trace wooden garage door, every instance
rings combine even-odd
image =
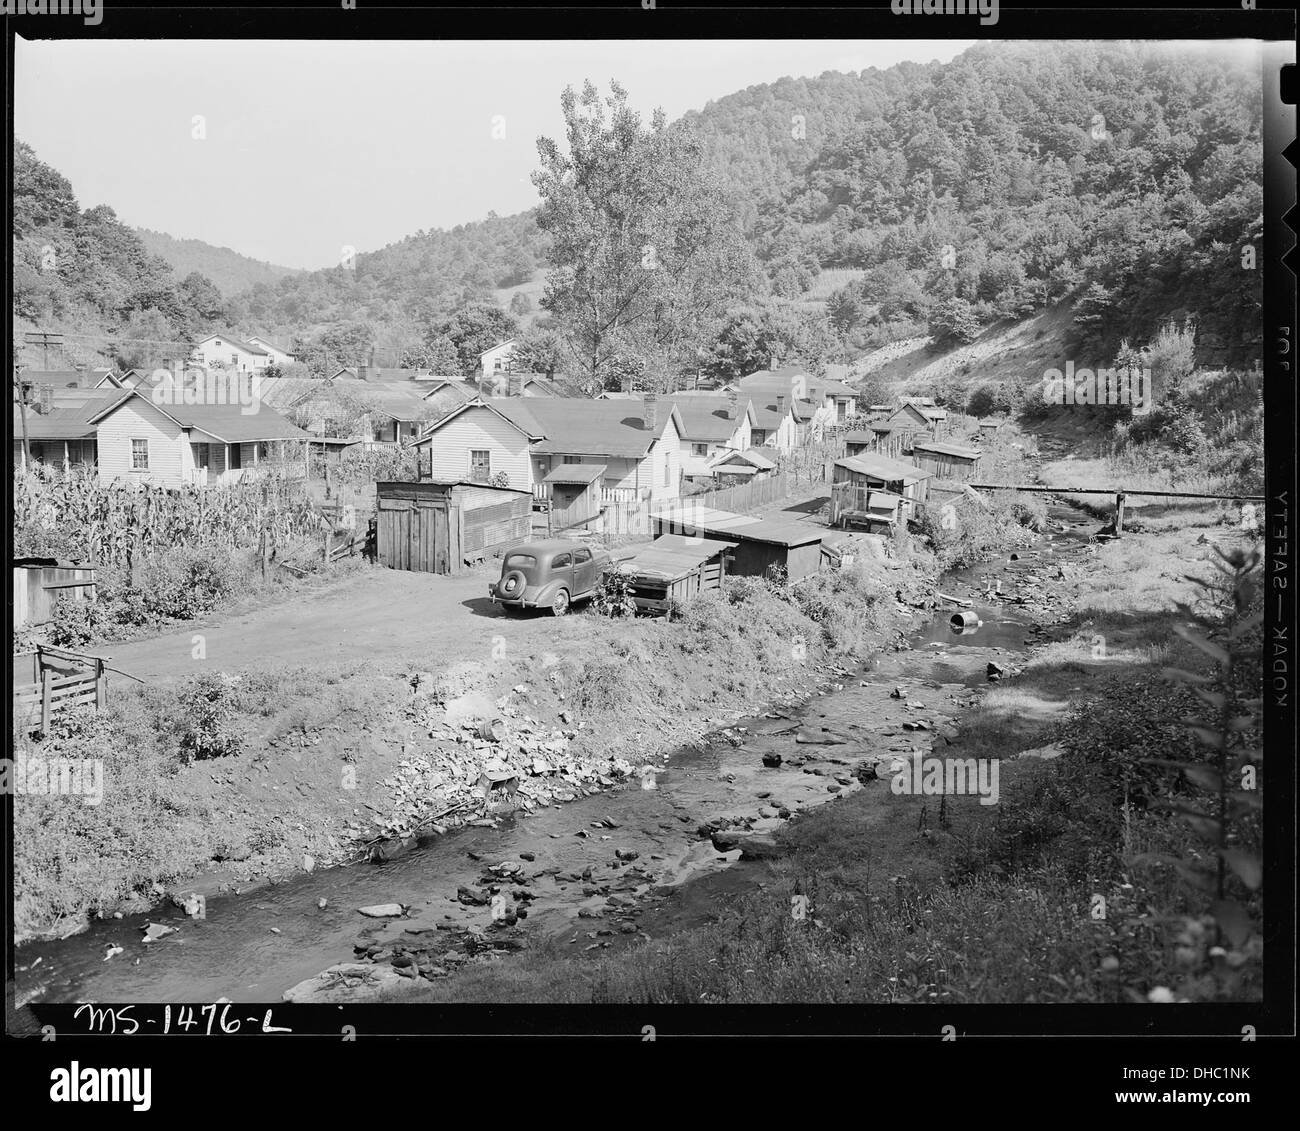
[[[378,553],[380,562],[390,568],[447,574],[451,568],[450,544],[448,522],[448,506],[445,500],[403,499],[378,499]]]

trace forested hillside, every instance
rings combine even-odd
[[[1242,249],[1261,235],[1259,81],[1249,61],[1151,44],[982,44],[949,63],[784,80],[739,91],[683,118],[678,127],[695,131],[764,267],[765,280],[710,342],[713,367],[725,370],[762,361],[774,343],[787,354],[847,358],[901,336],[932,332],[938,340],[966,341],[998,319],[1024,317],[1070,296],[1078,298],[1075,346],[1112,356],[1124,337],[1145,341],[1170,315],[1198,319],[1198,349],[1208,364],[1246,364],[1256,353],[1260,276],[1242,265]],[[523,282],[546,255],[530,213],[417,236],[357,260],[356,268],[292,278],[249,295],[246,316],[286,333],[308,321],[355,319],[421,336],[428,322],[467,301],[486,301],[492,288]]]
[[[28,144],[16,141],[14,168],[14,240],[13,275],[14,317],[16,328],[36,326],[65,333],[65,346],[51,358],[51,365],[103,358],[128,368],[176,355],[178,349],[225,321],[221,294],[209,279],[195,271],[179,279],[166,260],[150,252],[135,230],[121,223],[111,207],[102,204],[82,211],[67,179],[37,158]]]
[[[974,47],[952,62],[782,80],[725,96],[671,126],[697,135],[704,160],[761,268],[700,340],[700,365],[724,375],[792,358],[814,365],[851,360],[890,341],[929,334],[937,348],[968,342],[1000,320],[1024,318],[1068,300],[1074,309],[1070,347],[1109,361],[1126,340],[1140,346],[1170,319],[1195,324],[1198,363],[1247,366],[1258,353],[1260,278],[1245,250],[1261,237],[1259,76],[1251,56],[1145,44],[996,44]],[[520,327],[539,356],[552,356],[545,315],[535,321],[549,250],[535,211],[421,233],[328,270],[292,274],[222,297],[206,272],[174,273],[104,206],[79,214],[66,181],[18,145],[15,308],[27,320],[84,318],[88,325],[147,338],[189,334],[221,319],[234,331],[266,333],[359,356],[374,347],[387,365],[402,358],[468,356],[466,342],[448,331],[467,308],[481,334]],[[41,267],[46,246],[55,248],[56,267]]]
[[[136,232],[150,252],[166,260],[176,274],[182,278],[196,271],[209,278],[226,297],[261,284],[272,284],[287,276],[303,273],[300,269],[289,268],[253,259],[227,247],[219,247],[197,239],[181,239],[163,233],[137,227]]]

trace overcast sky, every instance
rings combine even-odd
[[[973,41],[657,41],[369,43],[237,41],[17,41],[15,47],[15,134],[70,180],[82,208],[108,203],[125,223],[226,247],[276,264],[312,268],[335,265],[345,244],[367,252],[419,231],[514,213],[537,203],[531,183],[538,135],[563,138],[560,92],[589,78],[604,88],[616,77],[645,114],[661,105],[671,119],[729,93],[781,78],[954,58]],[[195,115],[204,117],[205,139],[193,138]],[[492,138],[495,117],[504,118],[505,138]]]

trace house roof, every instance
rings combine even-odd
[[[638,549],[633,558],[625,563],[626,571],[638,577],[651,577],[672,581],[686,575],[703,563],[722,551],[735,548],[736,542],[711,539],[689,538],[682,535],[664,534],[648,545]]]
[[[910,419],[925,425],[931,424],[936,420],[944,418],[940,415],[935,415],[939,410],[909,403],[903,403],[882,424],[889,425],[902,419]]]
[[[272,378],[262,377],[257,380],[256,392],[263,403],[277,410],[291,408],[311,398],[312,394],[326,391],[329,383],[323,379],[300,377],[284,377]]]
[[[857,390],[838,380],[827,378],[809,378],[808,387],[810,393],[820,397],[835,396],[856,398],[861,395]]]
[[[327,388],[337,396],[351,400],[366,409],[400,421],[418,421],[428,414],[429,407],[422,392],[405,381],[347,378],[337,378],[325,383]]]
[[[589,484],[602,478],[608,466],[604,464],[579,463],[561,465],[552,469],[543,479],[542,483],[578,484]]]
[[[681,397],[675,395],[669,398],[676,407],[682,419],[681,435],[684,440],[703,442],[711,441],[724,442],[733,436],[745,418],[753,419],[752,402],[744,397],[738,397],[735,406],[736,417],[731,417],[732,407],[729,397],[725,395],[702,396],[696,395]]]
[[[481,403],[512,423],[522,432],[536,440],[533,450],[541,454],[568,454],[640,459],[665,432],[671,418],[680,432],[682,424],[680,414],[672,402],[665,399],[660,402],[655,430],[648,429],[643,421],[644,398],[604,401],[585,398],[488,398]],[[435,426],[445,423],[449,416]]]
[[[55,388],[92,388],[115,374],[112,368],[84,368],[86,369],[59,370],[53,371],[24,369],[21,380],[33,382],[39,385],[49,385]]]
[[[714,466],[717,467],[721,465],[743,461],[758,470],[769,470],[775,467],[776,463],[766,454],[757,448],[752,447],[743,451],[732,450],[721,454],[716,460]]]
[[[53,388],[51,395],[51,409],[47,412],[36,412],[29,406],[27,412],[27,435],[34,440],[67,440],[91,438],[96,435],[96,426],[90,421],[102,410],[130,395],[127,390],[111,385],[105,388]],[[20,441],[23,434],[20,407],[16,402],[13,406],[13,438]]]
[[[853,429],[844,433],[843,437],[844,443],[871,443],[875,442],[875,432],[870,429]]]
[[[279,346],[275,342],[270,339],[260,335],[254,335],[249,338],[248,342],[253,345],[259,345],[268,349],[291,357],[295,355],[289,350]]]
[[[917,467],[873,453],[864,453],[857,456],[846,457],[835,461],[835,466],[844,467],[851,471],[888,482],[899,481],[917,481],[932,478],[932,473]]]
[[[511,338],[497,344],[483,351],[478,355],[480,359],[490,353],[516,343],[517,339]]]
[[[540,391],[545,395],[557,397],[565,394],[558,384],[541,374],[515,374],[510,377],[523,377],[523,388],[533,388]]]
[[[980,450],[962,445],[939,441],[929,441],[915,440],[912,446],[914,452],[919,451],[932,452],[961,459],[972,460],[979,460],[983,454]]]
[[[947,417],[947,411],[936,406],[933,398],[925,397],[901,397],[899,411],[910,407],[918,412],[928,420],[941,420]]]
[[[142,399],[171,419],[181,428],[202,433],[222,443],[251,442],[282,439],[314,441],[318,438],[295,426],[273,409],[258,401],[249,407],[239,404],[185,404],[159,403],[147,393],[138,390],[116,391],[122,394],[116,402],[97,411],[91,418],[91,422],[97,424],[134,398]]]
[[[687,503],[682,506],[653,514],[655,520],[687,530],[695,530],[710,534],[720,534],[727,539],[756,541],[792,547],[821,541],[826,531],[822,528],[799,522],[783,522],[746,516],[702,506],[694,506]]]
[[[219,339],[237,347],[243,351],[258,355],[269,356],[266,350],[259,346],[223,333],[214,333],[206,336],[197,343],[195,348],[215,339]]]

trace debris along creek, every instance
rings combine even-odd
[[[737,719],[651,765],[607,762],[608,773],[567,763],[565,733],[537,732],[523,715],[482,722],[452,714],[439,725],[495,752],[476,781],[442,782],[450,807],[393,821],[369,847],[370,860],[382,866],[329,867],[241,895],[177,898],[175,907],[93,924],[86,932],[54,942],[33,943],[18,950],[17,1004],[35,1001],[362,1001],[411,979],[452,977],[464,964],[499,959],[545,934],[570,944],[576,954],[651,936],[641,928],[642,917],[687,893],[692,881],[781,852],[774,832],[799,813],[865,788],[882,791],[912,755],[939,752],[980,687],[1016,672],[1015,653],[1050,637],[1051,628],[1068,617],[1067,583],[1082,569],[1094,523],[1054,506],[1049,532],[1031,549],[944,576],[934,614],[897,651],[880,655],[862,670],[829,669],[831,682],[802,702]],[[392,785],[413,797],[433,780],[455,772],[451,762],[420,754],[407,760]],[[733,884],[759,883],[765,869],[746,864],[734,869]]]

